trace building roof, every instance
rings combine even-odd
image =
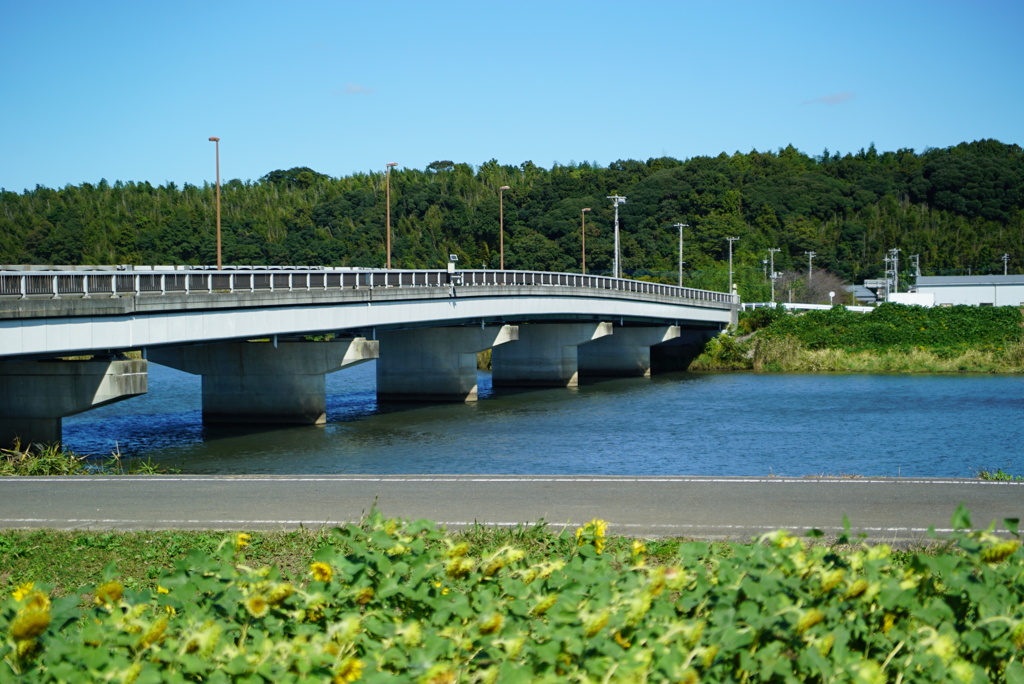
[[[1024,285],[1024,275],[1018,274],[1014,275],[984,275],[962,276],[920,276],[915,279],[917,287],[926,286],[958,286],[981,285]]]

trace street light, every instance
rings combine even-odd
[[[586,271],[585,252],[585,213],[592,210],[590,208],[583,208],[581,211],[581,234],[582,250],[581,273],[585,275]]]
[[[511,188],[506,185],[499,188],[499,239],[500,261],[500,270],[504,270],[503,224],[503,191]]]
[[[682,287],[683,269],[683,228],[688,227],[688,224],[678,223],[672,226],[679,228],[679,243],[678,266],[678,285]]]
[[[386,268],[391,270],[391,215],[390,192],[390,168],[397,166],[397,163],[386,163],[386,203],[387,207],[386,216]]]
[[[626,202],[626,197],[615,195],[606,198],[612,200],[614,207],[614,260],[613,277],[617,278],[621,277],[620,262],[620,245],[619,228],[618,205]]]
[[[774,254],[782,250],[779,248],[769,248],[768,250],[770,263],[771,281],[771,302],[774,306],[774,283],[778,275],[774,270]]]
[[[738,237],[727,237],[726,239],[729,243],[729,286],[728,291],[730,295],[733,293],[733,260],[732,256],[733,250],[732,243],[740,238]]]
[[[221,232],[220,184],[219,159],[219,137],[209,137],[209,141],[215,142],[216,167],[216,198],[215,202],[216,206],[216,265],[218,270],[222,270],[222,260],[221,255],[222,251]]]

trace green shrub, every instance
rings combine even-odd
[[[898,561],[887,547],[813,545],[780,530],[725,557],[703,542],[684,543],[663,565],[649,562],[644,542],[608,546],[605,522],[597,519],[559,538],[560,555],[533,555],[511,544],[476,556],[469,543],[453,541],[427,521],[404,523],[374,514],[365,525],[335,530],[330,543],[316,552],[303,576],[287,577],[274,567],[253,567],[245,561],[246,533],[227,539],[214,554],[195,551],[147,590],[126,589],[111,571],[103,582],[63,598],[51,599],[44,588],[23,584],[0,604],[0,681],[20,675],[23,681],[214,682],[374,682],[823,681],[860,682],[1021,681],[1024,643],[1024,557],[1012,523],[1012,539],[988,531],[956,533],[954,553],[902,553]],[[965,511],[957,511],[955,527],[970,525]]]

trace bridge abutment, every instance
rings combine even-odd
[[[493,350],[492,359],[493,383],[495,387],[577,387],[579,382],[578,353],[579,346],[612,334],[612,324],[608,322],[598,323],[541,323],[519,326],[519,338],[516,343],[497,347]]]
[[[378,357],[378,343],[364,338],[351,338],[317,342],[292,340],[273,344],[269,342],[234,342],[150,350],[148,357],[156,363],[202,376],[202,416],[205,424],[296,424],[313,425],[326,423],[325,374]]]
[[[146,393],[148,388],[147,362],[143,360],[95,359],[77,361],[55,360],[0,363],[0,444],[9,445],[18,441],[23,445],[38,443],[47,444],[60,443],[62,436],[62,418]]]
[[[501,325],[486,327],[465,326],[383,331],[378,334],[380,345],[380,358],[377,364],[377,395],[379,400],[428,402],[433,401],[471,402],[478,398],[476,353],[518,339],[519,326]]]
[[[615,327],[613,334],[593,341],[578,348],[578,359],[579,369],[584,376],[601,377],[648,377],[652,370],[652,358],[651,347],[680,337],[680,326],[672,326],[643,326]]]

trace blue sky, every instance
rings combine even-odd
[[[0,0],[0,187],[10,190],[114,180],[203,184],[215,178],[213,136],[220,136],[221,179],[255,180],[272,170],[303,166],[334,176],[383,171],[386,162],[421,169],[433,161],[521,163],[529,160],[542,167],[586,161],[607,165],[617,160],[774,150],[791,144],[805,153],[854,152],[875,143],[879,151],[941,147],[984,138],[1024,144],[1024,3],[1018,0],[694,1],[382,1],[105,2]]]

